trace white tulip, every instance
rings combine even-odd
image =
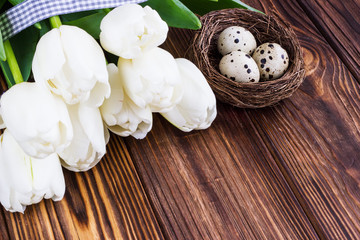
[[[128,59],[136,58],[141,54],[143,50],[149,49],[158,46],[163,43],[166,39],[168,31],[168,25],[160,17],[156,11],[147,6],[143,8],[139,5],[133,4],[125,4],[127,5],[120,6],[108,13],[103,19],[100,26],[101,31],[100,36],[100,41],[103,48],[113,54]]]
[[[15,140],[6,129],[1,137],[0,150],[0,201],[6,210],[13,212],[24,212],[26,206],[40,202],[43,198],[48,199],[52,198],[54,201],[58,201],[63,198],[65,191],[65,182],[59,158],[56,153],[49,155],[47,158],[41,159],[32,158],[25,154]]]
[[[61,158],[63,167],[76,172],[88,170],[97,164],[106,153],[106,144],[109,140],[107,132],[107,129],[104,129],[103,123],[99,109],[83,104],[78,104],[76,105],[68,105],[69,112],[74,131],[74,136],[70,145],[62,151],[58,152],[58,153]]]
[[[0,129],[2,129],[6,128],[6,127],[1,114],[1,109],[0,112]]]
[[[209,127],[217,115],[215,95],[200,70],[191,62],[185,59],[176,59],[184,85],[184,94],[182,99],[178,105],[172,110],[166,113],[162,113],[163,116],[174,125],[180,129],[186,132],[196,129],[205,129]]]
[[[68,146],[72,140],[73,134],[73,129],[65,103],[60,98],[53,95],[46,89],[36,83],[23,82],[12,87],[3,94],[0,101],[2,118],[5,125],[11,134],[17,141],[27,155],[37,158],[43,158]]]
[[[119,72],[124,83],[124,88],[128,96],[135,104],[141,108],[145,108],[148,104],[153,112],[166,112],[172,109],[180,101],[183,94],[183,88],[178,68],[174,58],[170,53],[160,48],[156,47],[143,53],[140,57],[130,60],[120,58],[118,64]]]
[[[77,27],[64,25],[59,28],[53,29],[44,35],[39,41],[37,45],[32,67],[35,81],[45,85],[55,94],[61,96],[67,104],[75,104],[87,101],[92,105],[98,107],[102,104],[103,100],[110,95],[110,88],[108,82],[108,77],[106,69],[106,62],[103,51],[97,42],[87,33],[83,30]]]
[[[142,108],[134,104],[132,100],[129,98],[124,90],[124,82],[119,73],[118,68],[113,64],[108,64],[109,81],[112,91],[110,97],[104,101],[104,103],[101,107],[101,113],[104,121],[107,125],[110,130],[115,133],[123,137],[126,137],[130,135],[138,139],[141,139],[145,137],[147,133],[151,130],[152,126],[152,114],[151,110],[149,106],[145,106],[145,108]]]

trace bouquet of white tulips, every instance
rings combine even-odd
[[[138,139],[144,139],[153,126],[153,112],[159,113],[175,126],[185,132],[209,128],[217,113],[215,96],[200,70],[192,63],[184,58],[176,59],[168,52],[158,47],[167,39],[168,25],[155,10],[149,6],[133,4],[127,4],[111,10],[106,10],[99,23],[98,42],[94,37],[94,32],[84,30],[78,26],[62,24],[58,15],[50,19],[52,29],[45,32],[36,44],[31,66],[34,81],[23,81],[9,42],[5,42],[5,50],[8,61],[0,63],[10,88],[0,97],[0,125],[3,130],[0,140],[0,202],[10,212],[24,212],[26,206],[40,202],[43,198],[56,200],[61,200],[65,192],[65,183],[62,167],[75,172],[88,170],[96,165],[105,154],[110,135],[108,130],[123,137],[132,136]],[[199,22],[195,15],[190,15],[191,21],[187,22],[189,28],[200,28]],[[106,51],[118,57],[117,63],[109,63],[105,56]],[[173,19],[166,20],[173,24]],[[12,74],[9,79],[9,68]],[[12,82],[18,83],[13,86]]]

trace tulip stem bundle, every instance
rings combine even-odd
[[[61,20],[59,16],[52,16],[54,17],[50,17],[49,20],[52,27],[53,28],[59,28],[62,24]]]
[[[10,42],[9,40],[8,40],[4,42],[4,48],[6,56],[7,61],[11,72],[13,76],[16,85],[17,84],[23,82],[23,78],[15,55]],[[8,86],[9,88],[13,85],[12,83],[7,81]]]

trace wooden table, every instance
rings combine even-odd
[[[218,102],[218,117],[209,130],[184,133],[175,128],[159,116],[155,115],[153,129],[144,140],[112,136],[106,157],[91,171],[77,174],[65,171],[67,193],[61,202],[44,201],[37,205],[28,207],[24,215],[7,213],[2,207],[0,214],[0,238],[85,239],[97,238],[118,239],[324,239],[360,239],[360,16],[360,0],[287,0],[248,0],[244,2],[266,12],[273,9],[293,25],[302,46],[307,72],[305,81],[292,97],[275,106],[257,110],[239,109]],[[163,46],[177,57],[183,57],[191,36],[191,31],[171,29],[168,40]]]

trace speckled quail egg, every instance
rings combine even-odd
[[[234,51],[224,56],[223,56],[219,64],[219,68],[222,75],[235,81],[240,82],[258,82],[260,78],[260,75],[258,67],[256,63],[250,55],[244,52],[238,51]]]
[[[253,53],[257,46],[256,41],[254,37],[251,32],[244,28],[239,26],[233,26],[227,28],[220,33],[218,40],[218,45],[217,43],[218,51],[223,55],[225,55],[231,52],[236,50],[244,52],[251,55]]]
[[[273,80],[278,78],[282,76],[286,71],[288,67],[289,63],[289,58],[286,50],[282,48],[279,44],[275,43],[264,43],[257,48],[254,53],[253,58],[256,62],[260,71],[261,79],[268,80]]]

